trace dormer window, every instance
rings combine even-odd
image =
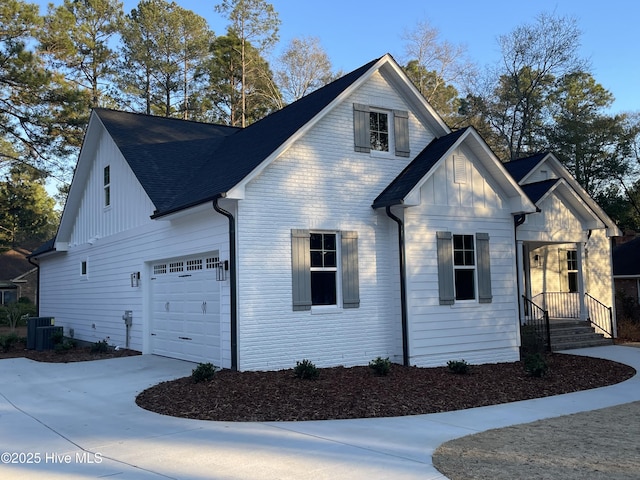
[[[401,157],[409,157],[410,153],[409,143],[408,122],[409,117],[408,112],[397,110],[387,110],[354,103],[354,137],[355,151],[364,153],[379,152],[389,152]]]
[[[108,164],[105,168],[104,166],[103,175],[104,200],[104,206],[109,208],[110,204],[110,167]]]

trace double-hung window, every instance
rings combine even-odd
[[[292,230],[292,284],[293,310],[310,310],[314,307],[323,307],[332,306],[346,308],[358,308],[360,303],[359,294],[359,281],[357,233],[348,231],[332,232],[301,230]]]
[[[437,245],[439,298],[441,305],[452,305],[459,301],[477,301],[481,303],[492,303],[489,238],[488,233],[464,234],[454,234],[445,231],[436,233]]]
[[[370,126],[369,130],[370,134],[370,148],[373,150],[387,152],[389,151],[389,117],[388,113],[377,111],[371,111],[369,114]]]
[[[409,116],[407,111],[383,109],[360,104],[354,104],[354,139],[355,151],[364,153],[377,152],[389,152],[401,157],[409,157],[410,153],[409,142]]]
[[[566,250],[567,274],[567,284],[569,292],[578,292],[578,265],[577,250]]]
[[[474,300],[476,297],[475,278],[476,274],[475,267],[475,248],[474,235],[453,235],[453,259],[455,295],[455,300]]]
[[[337,291],[337,271],[338,271],[336,233],[310,233],[310,257],[311,293],[312,305],[336,305],[338,296]]]

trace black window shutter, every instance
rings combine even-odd
[[[452,236],[452,232],[437,232],[437,250],[438,272],[439,296],[439,301],[440,305],[451,305],[455,303],[455,294],[453,274],[453,257]]]
[[[341,246],[342,282],[343,308],[358,308],[360,304],[359,293],[359,279],[358,256],[358,242],[357,232],[341,232]]]
[[[361,104],[353,104],[354,112],[353,110],[354,126],[354,139],[355,151],[369,153],[371,144],[369,122],[370,122],[369,113],[369,107]]]
[[[310,310],[312,305],[311,292],[310,253],[310,234],[308,230],[292,230],[292,285],[293,311]]]
[[[395,149],[395,155],[402,157],[410,157],[409,134],[408,112],[395,110],[394,113],[394,127]]]

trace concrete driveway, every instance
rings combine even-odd
[[[21,358],[0,360],[0,479],[72,479],[99,478],[134,479],[396,479],[445,479],[431,464],[432,451],[445,441],[481,431],[640,400],[640,381],[637,376],[621,384],[589,391],[448,413],[395,418],[304,422],[238,423],[213,422],[171,418],[137,408],[134,400],[137,393],[156,383],[190,374],[195,364],[149,355],[91,362],[64,364],[45,364]],[[640,349],[620,346],[580,349],[571,353],[611,359],[640,368]]]

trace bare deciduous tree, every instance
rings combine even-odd
[[[285,102],[290,103],[299,99],[312,91],[325,85],[334,79],[331,63],[327,54],[321,46],[319,38],[315,37],[301,37],[292,39],[276,62],[275,79]]]

